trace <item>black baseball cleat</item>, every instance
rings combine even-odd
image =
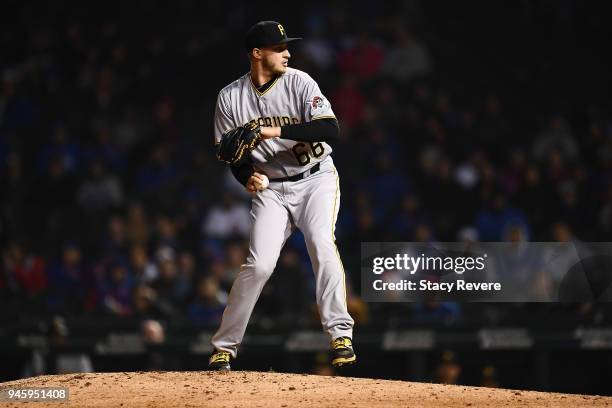
[[[216,350],[211,356],[209,360],[209,364],[208,366],[209,370],[220,371],[227,371],[231,370],[230,361],[231,354],[228,352]]]
[[[340,367],[344,365],[356,363],[356,356],[353,349],[352,344],[351,338],[347,337],[339,337],[331,342],[332,350],[333,353],[332,364],[335,367]]]

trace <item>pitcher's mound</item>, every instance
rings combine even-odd
[[[0,389],[27,387],[69,387],[69,402],[0,402],[0,406],[19,407],[29,406],[40,407],[121,407],[125,408],[146,407],[283,407],[304,407],[311,408],[334,407],[450,407],[503,406],[540,407],[544,406],[565,407],[575,407],[612,406],[612,397],[590,396],[470,387],[344,377],[332,377],[264,372],[235,371],[226,373],[210,372],[155,372],[94,373],[35,377],[0,384]]]

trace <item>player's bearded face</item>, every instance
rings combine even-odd
[[[287,44],[281,44],[277,45],[263,48],[263,55],[262,64],[264,68],[274,74],[281,74],[286,72],[288,65],[288,61],[291,56],[287,48]]]

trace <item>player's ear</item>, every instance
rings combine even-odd
[[[260,60],[263,58],[263,53],[261,49],[259,48],[255,48],[251,51],[251,55],[253,59]]]

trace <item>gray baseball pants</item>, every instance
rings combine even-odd
[[[212,345],[218,350],[227,351],[236,359],[238,347],[242,341],[251,314],[265,284],[273,272],[283,246],[295,226],[302,231],[314,271],[316,282],[316,297],[318,309],[324,331],[333,339],[344,336],[352,337],[353,321],[347,310],[345,273],[335,243],[334,231],[340,203],[339,178],[330,156],[321,162],[319,171],[302,180],[291,182],[271,182],[268,188],[253,196],[251,214],[253,222],[250,240],[249,254],[246,261],[233,284],[219,329],[212,338]]]

